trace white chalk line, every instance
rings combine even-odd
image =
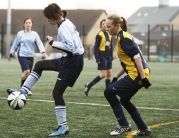
[[[66,102],[64,103],[70,104],[83,105],[98,106],[109,107],[109,105],[105,104],[91,103],[86,103],[72,102]],[[139,109],[143,109],[154,110],[169,111],[178,111],[179,113],[179,109],[174,109],[164,108],[160,108],[146,107],[136,107]],[[50,100],[46,100],[32,99],[26,99],[29,101],[42,102],[52,103],[55,101]],[[5,100],[8,98],[0,97],[0,99],[5,99]]]

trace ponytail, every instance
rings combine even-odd
[[[62,10],[62,16],[65,18],[67,16],[68,12],[66,10]]]
[[[121,27],[123,31],[127,32],[128,29],[127,20],[123,17],[120,18],[123,20],[123,23]]]

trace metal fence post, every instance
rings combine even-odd
[[[173,24],[172,24],[171,37],[171,62],[173,62]]]
[[[148,61],[149,63],[150,55],[150,24],[148,24]]]
[[[5,57],[4,56],[4,24],[2,24],[1,27],[1,58]]]

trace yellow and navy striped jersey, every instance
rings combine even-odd
[[[94,46],[95,50],[94,52],[96,60],[99,60],[100,58],[100,52],[109,52],[111,55],[112,57],[112,46],[111,42],[112,36],[107,32],[101,30],[96,36],[95,44]]]
[[[107,32],[101,31],[100,31],[97,36],[101,36],[100,37],[96,37],[96,42],[98,38],[99,39],[98,42],[100,39],[100,43],[98,43],[98,47],[100,51],[106,51],[106,41],[112,42],[111,41],[112,36]],[[106,40],[106,37],[110,38],[108,39],[110,40]],[[106,36],[105,37],[105,35],[106,35]],[[110,45],[109,46],[110,48]]]
[[[136,54],[140,54],[141,60],[144,70],[145,74],[147,79],[149,79],[149,69],[147,64],[144,58],[143,57],[141,52],[137,44],[135,43],[133,38],[131,34],[122,30],[121,30],[118,35],[117,38],[117,54],[121,62],[121,64],[126,73],[134,80],[136,80],[138,83],[140,80],[140,75],[136,66],[133,58]]]

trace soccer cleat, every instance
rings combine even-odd
[[[18,91],[22,93],[20,94],[23,94],[26,98],[28,94],[28,92],[22,89],[18,90]]]
[[[88,93],[90,89],[90,87],[88,87],[88,84],[85,84],[85,90],[84,91],[86,96],[88,96]]]
[[[33,94],[31,91],[28,91],[27,95],[30,96],[34,95]]]
[[[50,137],[54,137],[64,135],[68,133],[69,131],[69,129],[67,125],[63,125],[65,126],[60,126],[56,129],[57,130],[49,135]]]
[[[26,98],[27,96],[27,92],[26,91],[21,89],[22,90],[17,90],[10,88],[8,88],[7,91],[8,94],[10,94],[16,91],[22,92],[20,93],[23,94]]]
[[[7,91],[8,94],[11,94],[13,92],[17,91],[17,90],[10,88],[8,88]]]
[[[140,130],[140,129],[132,134],[134,136],[147,136],[151,134],[151,130],[149,128],[145,130]]]
[[[115,136],[123,134],[124,132],[128,132],[131,131],[131,125],[130,124],[127,126],[123,126],[117,125],[115,130],[110,133],[111,136]]]

